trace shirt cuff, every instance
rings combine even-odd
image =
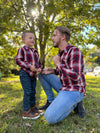
[[[31,65],[29,64],[28,63],[27,68],[30,69]]]
[[[58,68],[54,69],[54,74],[57,75],[58,75],[58,73],[57,69]]]
[[[57,66],[59,70],[61,70],[66,67],[65,64],[61,64]]]

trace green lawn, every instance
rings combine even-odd
[[[20,115],[22,111],[22,106],[23,92],[18,76],[13,76],[15,77],[4,78],[1,80],[0,85],[0,133],[100,133],[100,77],[86,76],[87,82],[87,94],[85,100],[84,98],[84,103],[86,110],[87,113],[86,117],[82,119],[75,115],[73,111],[66,119],[65,119],[59,123],[54,125],[49,125],[44,118],[44,116],[36,120],[23,120],[20,116]],[[40,85],[39,80],[37,83],[37,89],[36,87],[37,92],[36,96],[37,100],[37,106],[39,106],[43,105],[46,101],[46,96]],[[56,91],[55,93],[55,97],[57,95]]]

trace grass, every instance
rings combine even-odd
[[[49,125],[46,121],[44,117],[44,116],[36,120],[23,120],[20,116],[20,115],[22,111],[22,107],[23,91],[21,85],[19,81],[19,77],[18,76],[14,76],[14,77],[7,78],[3,78],[1,82],[0,83],[0,133],[100,133],[100,77],[86,76],[87,82],[87,94],[85,100],[84,98],[84,103],[86,110],[87,114],[85,118],[82,119],[77,116],[72,112],[67,118],[63,120],[59,123],[54,125]],[[46,96],[40,85],[39,81],[37,81],[37,89],[36,87],[37,92],[36,96],[37,102],[37,106],[39,106],[43,105],[46,101]],[[57,95],[56,91],[55,94],[56,95]]]

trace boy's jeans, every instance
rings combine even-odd
[[[47,123],[53,124],[58,122],[67,117],[70,112],[76,107],[78,102],[79,102],[84,98],[83,94],[77,91],[65,91],[61,90],[59,91],[59,89],[60,89],[62,85],[59,79],[60,78],[53,74],[43,75],[45,74],[39,74],[38,77],[42,86],[43,86],[44,91],[46,92],[48,101],[51,102],[52,102],[48,108],[47,109],[45,113],[45,119],[49,122]],[[53,88],[58,92],[59,92],[59,93],[57,97],[54,100],[54,95],[52,89]]]
[[[36,84],[36,78],[29,76],[30,75],[23,70],[20,70],[20,80],[24,91],[23,104],[23,111],[27,111],[28,110],[35,105],[35,96],[36,90],[35,92]]]

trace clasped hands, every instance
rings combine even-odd
[[[54,73],[54,69],[50,68],[45,68],[42,70],[42,74],[49,74]],[[57,55],[53,57],[54,64],[57,66],[61,64],[60,57]]]
[[[45,74],[49,74],[53,72],[53,69],[49,68],[45,68],[42,70],[41,68],[37,68],[33,65],[31,65],[30,70],[33,72],[37,72],[38,75],[40,73]],[[57,55],[53,57],[54,64],[57,66],[61,64],[60,59],[61,58]]]
[[[37,74],[41,73],[42,69],[40,68],[36,68],[33,64],[32,66],[31,64],[30,69],[32,72],[37,72]]]

